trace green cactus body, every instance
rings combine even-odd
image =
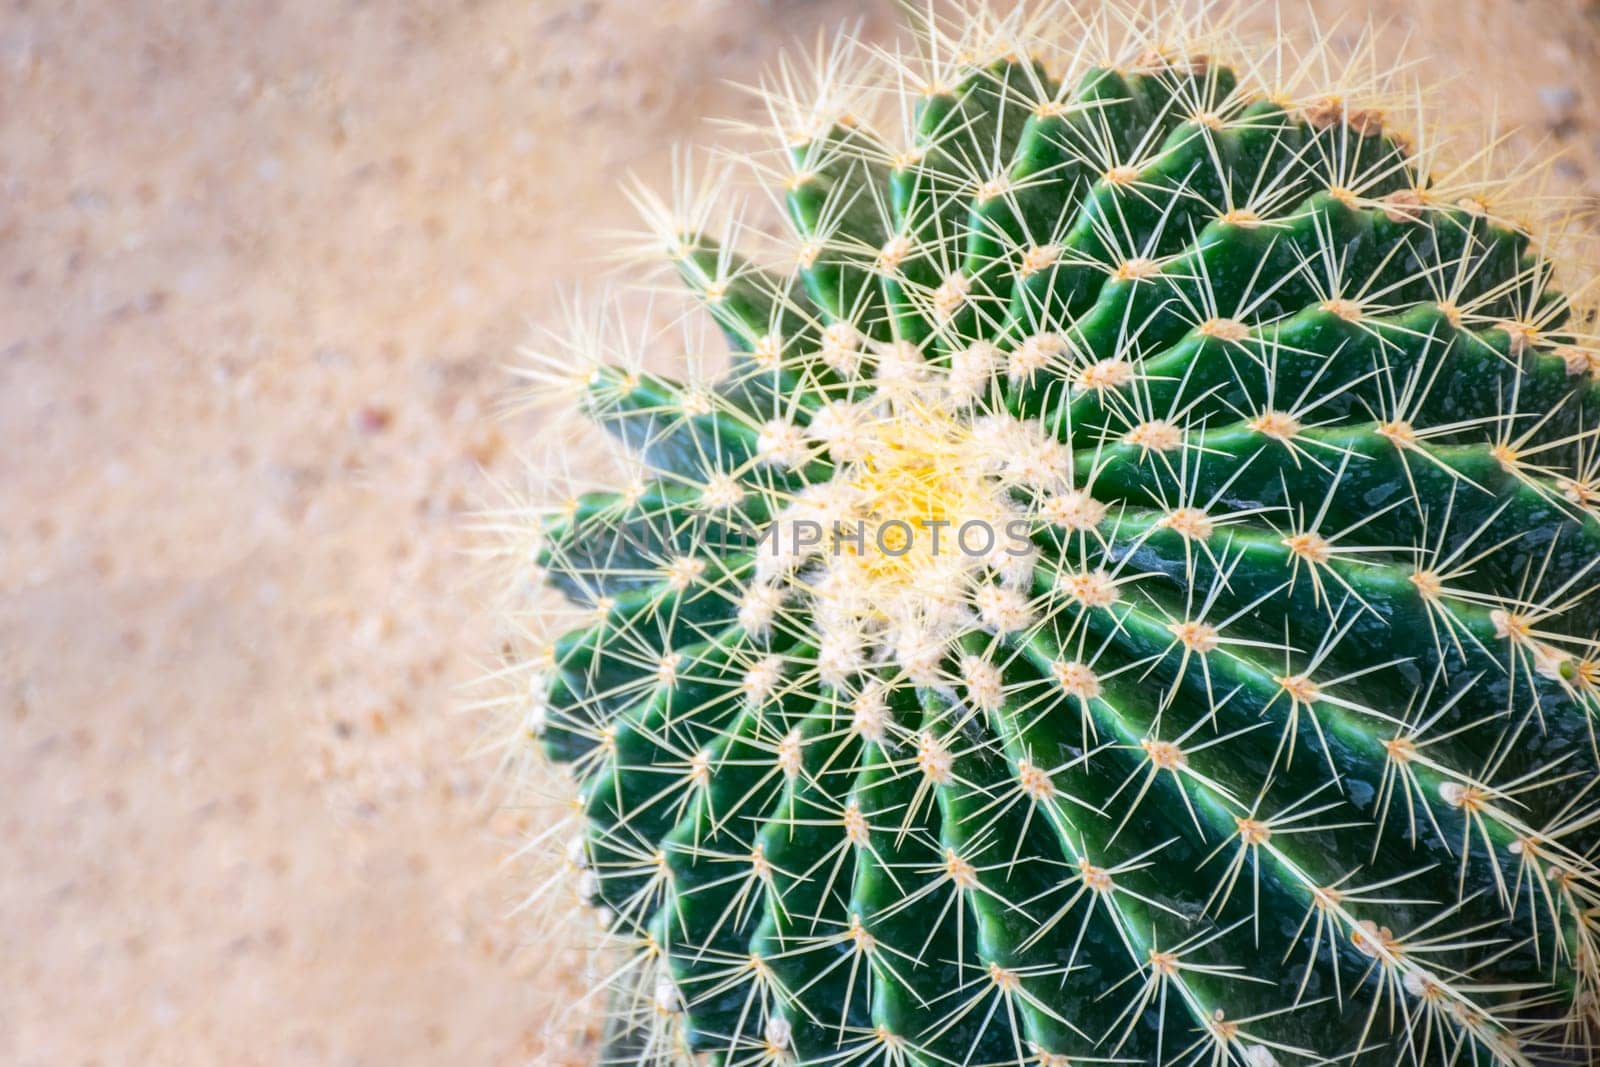
[[[582,409],[639,457],[644,476],[626,491],[584,495],[542,521],[539,561],[550,582],[587,614],[538,664],[533,730],[578,783],[580,883],[623,960],[615,1056],[623,1060],[823,1064],[1589,1064],[1597,1020],[1595,714],[1600,690],[1595,343],[1526,234],[1434,180],[1374,111],[1272,86],[1189,49],[1094,56],[1050,42],[1056,8],[1030,23],[975,15],[880,90],[911,134],[897,146],[863,118],[820,108],[785,145],[777,191],[791,227],[789,266],[760,266],[693,225],[666,234],[679,272],[736,349],[732,370],[705,384],[586,365]],[[801,519],[826,530],[822,545],[793,550]]]

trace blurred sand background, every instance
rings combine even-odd
[[[478,608],[461,528],[491,474],[511,477],[511,446],[536,434],[533,423],[495,420],[517,344],[554,312],[561,285],[600,273],[593,233],[633,222],[617,182],[630,170],[660,180],[674,140],[714,138],[703,117],[749,112],[753,103],[724,82],[753,78],[785,42],[860,15],[866,35],[887,40],[896,21],[889,2],[714,0],[0,0],[0,1062],[12,1065],[581,1063],[584,1030],[561,1016],[577,965],[535,970],[542,952],[507,914],[524,883],[502,862],[524,830],[519,813],[496,806],[488,762],[467,755],[481,724],[458,709],[495,632]],[[1414,32],[1428,75],[1467,75],[1446,103],[1463,119],[1493,90],[1504,118],[1569,150],[1554,174],[1560,190],[1600,203],[1600,6],[1580,0],[1393,0],[1371,10]]]

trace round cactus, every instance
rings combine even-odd
[[[614,1061],[815,1064],[1537,1064],[1594,1062],[1600,1011],[1600,811],[1594,719],[1600,708],[1600,455],[1592,314],[1557,288],[1556,242],[1500,215],[1503,186],[1447,172],[1447,149],[1394,129],[1396,92],[1363,51],[1341,65],[1329,47],[1254,49],[1217,27],[1058,5],[999,18],[982,10],[923,25],[913,57],[841,41],[766,86],[779,146],[741,157],[784,218],[763,226],[716,184],[670,208],[645,196],[656,246],[734,349],[726,370],[663,376],[579,344],[536,369],[634,460],[620,490],[576,494],[537,512],[540,575],[573,605],[560,636],[512,672],[531,679],[524,727],[577,784],[576,880],[607,936]]]

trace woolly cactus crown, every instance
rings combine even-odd
[[[618,485],[514,513],[521,552],[570,606],[535,610],[554,638],[511,666],[522,730],[577,783],[571,874],[605,936],[598,966],[614,985],[611,1058],[620,1062],[859,1064],[1527,1064],[1592,1062],[1599,989],[1595,714],[1600,708],[1598,349],[1585,312],[1555,288],[1552,249],[1498,213],[1505,189],[1390,128],[1405,102],[1366,52],[1248,48],[1218,26],[1113,6],[924,19],[915,55],[874,51],[844,39],[764,88],[780,143],[740,159],[780,211],[785,229],[762,228],[722,182],[686,187],[674,206],[641,196],[662,254],[735,351],[725,373],[649,374],[599,328],[534,360],[541,397],[609,429],[626,461]]]

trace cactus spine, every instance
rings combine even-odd
[[[735,351],[725,373],[668,378],[582,347],[546,358],[532,372],[622,443],[625,485],[534,510],[540,573],[570,602],[557,638],[511,671],[531,688],[525,729],[576,781],[579,894],[598,912],[615,978],[613,1058],[627,1062],[851,1064],[1532,1064],[1593,1062],[1599,979],[1595,713],[1600,710],[1600,455],[1592,314],[1557,288],[1553,247],[1497,213],[1501,187],[1451,176],[1438,146],[1394,133],[1385,103],[1408,98],[1328,50],[1251,49],[1222,28],[1111,7],[1090,16],[1053,3],[1028,12],[925,20],[912,59],[842,42],[766,87],[780,146],[747,158],[788,227],[779,238],[742,215],[716,228],[724,187],[671,207],[645,198],[658,246]]]

